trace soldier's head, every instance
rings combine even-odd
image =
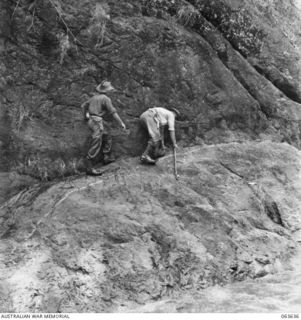
[[[96,88],[96,91],[99,93],[106,94],[116,92],[116,89],[112,86],[111,82],[110,82],[106,80],[102,81]]]
[[[169,110],[173,112],[175,114],[175,118],[178,119],[180,118],[181,114],[178,109],[174,108],[169,108]]]

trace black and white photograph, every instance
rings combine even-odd
[[[301,0],[0,0],[0,319],[137,319],[253,319],[301,320]]]

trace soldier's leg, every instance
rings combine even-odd
[[[140,161],[143,163],[155,163],[155,160],[151,158],[151,156],[153,149],[153,140],[149,129],[152,124],[153,119],[148,113],[148,111],[145,111],[140,117],[140,121],[142,126],[147,130],[150,137],[146,148],[140,158]]]
[[[150,139],[146,148],[141,157],[141,162],[150,163],[155,163],[155,161],[152,157],[153,152],[156,141],[160,140],[160,133],[156,122],[152,114],[146,111],[140,118],[141,121],[145,128],[147,128],[147,129]]]
[[[108,164],[115,161],[115,157],[113,156],[111,152],[112,148],[112,137],[110,134],[106,133],[103,136],[103,150],[104,158],[103,160],[104,164]]]
[[[153,158],[157,158],[162,157],[164,156],[166,152],[165,153],[165,148],[163,148],[162,141],[161,139],[160,141],[158,141],[154,143]]]
[[[94,163],[97,159],[100,153],[102,145],[103,133],[103,129],[102,124],[90,118],[88,124],[91,131],[92,132],[90,145],[86,159],[87,159],[86,163],[87,169],[91,169]]]
[[[147,146],[145,150],[141,156],[140,159],[142,163],[147,163],[154,164],[155,162],[155,161],[151,156],[153,152],[154,146],[154,144],[151,138],[148,142]]]

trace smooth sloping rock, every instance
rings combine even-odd
[[[156,166],[141,166],[136,159],[122,160],[118,165],[109,165],[107,173],[100,177],[85,177],[33,188],[16,196],[1,207],[1,238],[0,257],[1,277],[0,288],[6,292],[1,304],[0,311],[37,312],[95,312],[129,310],[158,300],[214,285],[261,276],[278,271],[288,260],[296,247],[291,234],[299,229],[301,220],[300,173],[301,154],[298,150],[286,144],[264,143],[235,143],[189,148],[178,152],[178,171],[181,178],[177,181],[173,174],[173,157],[169,155],[161,159]]]

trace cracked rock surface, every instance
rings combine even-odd
[[[108,312],[134,310],[164,299],[181,297],[217,284],[221,285],[249,278],[258,278],[281,270],[295,251],[295,244],[292,235],[300,229],[301,185],[300,167],[301,155],[297,149],[284,143],[260,142],[247,142],[188,148],[178,152],[178,171],[181,179],[175,180],[173,173],[173,159],[171,154],[161,159],[156,166],[141,166],[136,159],[120,160],[118,164],[110,165],[102,177],[84,177],[46,185],[38,185],[13,197],[0,208],[1,227],[0,262],[0,312]]]

